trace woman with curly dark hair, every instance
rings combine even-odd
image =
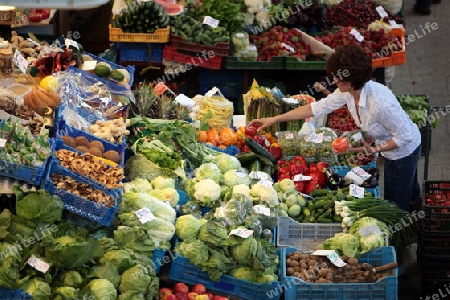
[[[319,101],[297,108],[284,114],[272,117],[253,120],[250,124],[259,126],[259,130],[266,128],[277,122],[283,122],[328,114],[346,104],[358,127],[365,131],[376,140],[373,146],[363,141],[363,146],[352,148],[351,151],[360,152],[367,154],[379,152],[385,158],[384,171],[384,198],[396,202],[400,207],[408,212],[412,200],[417,200],[420,194],[420,189],[417,177],[417,166],[421,153],[421,136],[418,128],[410,119],[400,105],[392,91],[386,86],[371,80],[372,74],[372,60],[359,45],[348,45],[337,48],[334,54],[327,60],[327,74],[334,79],[334,84],[338,85],[335,91]]]

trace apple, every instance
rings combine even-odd
[[[223,296],[217,295],[215,295],[214,298],[214,300],[230,300],[228,298]]]
[[[188,300],[196,300],[196,298],[199,294],[195,292],[189,292],[187,295]]]
[[[214,300],[214,298],[213,294],[209,292],[206,292],[202,294],[207,296],[209,300]],[[206,298],[204,299],[206,300]]]
[[[168,288],[160,288],[159,293],[159,297],[162,298],[166,295],[168,295],[172,294],[172,290]]]
[[[195,299],[196,300],[210,300],[210,298],[205,294],[200,294],[202,295],[197,295]]]
[[[177,292],[174,294],[177,300],[188,300],[188,296],[187,293],[183,293]]]
[[[177,297],[173,294],[168,294],[164,295],[161,299],[162,300],[177,300]]]
[[[206,292],[206,288],[203,284],[197,283],[192,287],[192,292],[194,292],[198,294],[202,294]]]
[[[189,291],[189,289],[187,285],[183,283],[176,283],[173,288],[173,291],[176,293],[180,293],[187,294]]]

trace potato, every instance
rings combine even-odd
[[[295,271],[294,272],[294,268],[290,267],[288,269],[287,267],[286,274],[287,276],[291,276],[294,275]]]

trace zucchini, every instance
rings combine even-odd
[[[245,144],[254,152],[259,155],[266,158],[272,163],[274,164],[276,161],[275,157],[272,155],[264,148],[255,141],[255,140],[245,137],[244,140]]]
[[[229,42],[229,37],[227,36],[222,36],[220,37],[216,38],[212,41],[215,43],[222,42]]]
[[[249,152],[240,152],[235,155],[235,157],[239,160],[241,164],[244,164],[252,161],[256,159],[257,159],[257,155],[253,152],[251,151],[247,151]]]
[[[330,190],[324,189],[315,189],[317,190],[313,190],[310,194],[313,198],[319,197],[326,196],[329,194],[327,193],[331,191]]]
[[[257,159],[253,161],[250,165],[249,171],[252,172],[262,171],[261,170],[261,166],[262,168],[260,161]]]

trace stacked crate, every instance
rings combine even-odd
[[[431,294],[439,293],[440,289],[444,292],[450,282],[450,185],[450,181],[425,181],[424,186],[424,196],[422,200],[422,211],[420,213],[422,228],[419,243],[419,260],[421,264],[422,294],[426,295]]]

